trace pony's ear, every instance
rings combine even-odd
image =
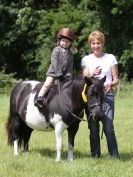
[[[88,80],[88,79],[85,75],[84,80],[86,84]]]
[[[84,78],[85,82],[88,86],[92,85],[92,82],[91,78],[85,77]]]

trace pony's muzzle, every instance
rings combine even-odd
[[[96,105],[92,108],[91,109],[90,113],[92,118],[95,120],[99,120],[103,117],[103,113],[100,105]]]

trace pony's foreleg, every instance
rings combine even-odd
[[[68,144],[68,151],[67,160],[69,161],[73,161],[73,151],[74,147],[72,145]]]
[[[78,130],[79,126],[79,122],[75,122],[75,124],[73,124],[73,126],[68,127],[67,132],[68,130],[68,151],[67,160],[69,161],[73,161],[73,157],[74,143],[75,136]]]
[[[18,148],[18,139],[17,139],[13,142],[14,148],[14,153],[15,157],[17,155],[19,155]]]
[[[63,122],[59,122],[61,123],[56,124],[55,129],[56,145],[56,162],[60,161],[61,159],[61,155],[63,148],[63,133],[65,128]]]

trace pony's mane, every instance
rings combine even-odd
[[[78,93],[81,93],[83,89],[83,87],[85,83],[85,81],[82,75],[80,75],[76,76],[73,80],[72,92],[72,96],[73,100],[77,99],[75,100],[80,100],[81,99],[81,95]]]
[[[76,98],[77,102],[79,99],[79,102],[81,98],[81,94],[78,94],[82,92],[85,81],[82,75],[77,75],[79,76],[76,76],[72,78],[68,78],[64,79],[64,81],[58,84],[51,86],[49,94],[50,93],[51,93],[50,95],[51,99],[54,98],[55,95],[59,93],[59,86],[61,90],[64,90],[68,88],[69,90],[69,87],[71,91],[71,95],[74,101]]]

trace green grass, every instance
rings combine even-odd
[[[133,95],[129,90],[126,94],[123,90],[119,97],[116,97],[116,101],[115,122],[114,120],[116,134],[120,153],[121,157],[120,160],[115,159],[108,156],[105,135],[101,141],[102,153],[102,159],[93,159],[90,157],[89,138],[89,132],[86,122],[81,122],[79,130],[76,136],[75,143],[75,147],[74,154],[75,160],[72,162],[66,162],[67,148],[67,131],[64,132],[64,149],[63,154],[62,161],[58,163],[55,162],[55,139],[54,132],[45,132],[33,131],[30,141],[30,152],[24,155],[21,150],[20,156],[14,157],[13,152],[13,148],[7,145],[7,137],[5,129],[5,124],[7,119],[8,113],[9,101],[9,97],[4,95],[0,95],[0,131],[1,129],[0,138],[0,177],[132,177],[133,169],[133,112]]]

